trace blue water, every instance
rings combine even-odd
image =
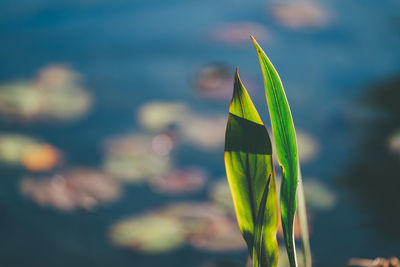
[[[368,211],[361,208],[342,180],[353,159],[357,157],[358,123],[364,115],[357,99],[365,93],[370,86],[400,72],[400,2],[396,0],[321,1],[331,12],[331,21],[327,26],[313,30],[293,30],[280,26],[266,11],[271,3],[267,1],[224,0],[220,1],[166,0],[127,1],[117,0],[51,1],[47,0],[25,1],[1,0],[0,5],[0,83],[34,76],[38,69],[50,63],[61,62],[83,74],[86,86],[95,97],[95,106],[87,116],[73,123],[55,122],[42,122],[28,125],[10,121],[0,121],[0,131],[19,132],[39,137],[57,146],[67,155],[69,164],[98,167],[102,160],[100,142],[108,137],[129,131],[137,126],[134,115],[138,107],[149,100],[184,101],[199,110],[226,112],[228,103],[206,102],[197,98],[192,88],[192,79],[202,65],[212,62],[222,62],[233,67],[238,65],[243,76],[252,81],[255,102],[264,120],[268,121],[259,66],[250,41],[236,47],[210,40],[209,31],[222,23],[241,21],[252,21],[264,25],[269,31],[269,40],[259,40],[278,70],[284,83],[296,126],[313,134],[321,143],[321,152],[317,160],[303,167],[303,177],[316,177],[332,187],[339,199],[334,210],[314,214],[311,241],[315,266],[342,266],[350,257],[400,256],[400,238],[384,235],[378,227],[370,227]],[[21,196],[18,190],[18,179],[25,171],[4,167],[0,171],[0,266],[11,267],[34,266],[196,266],[211,259],[230,259],[243,267],[247,253],[208,253],[185,247],[164,255],[148,256],[118,248],[110,244],[107,235],[108,227],[118,219],[162,205],[172,199],[150,193],[147,187],[128,187],[121,202],[91,212],[79,212],[73,215],[39,207]],[[209,166],[211,174],[216,176],[224,173],[222,151],[209,159],[196,156],[178,157],[178,161],[198,161]],[[396,202],[389,204],[397,214],[400,206]],[[204,193],[193,198],[205,198]]]

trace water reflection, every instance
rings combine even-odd
[[[368,117],[363,119],[360,125],[360,137],[356,148],[356,152],[353,156],[349,164],[348,172],[343,180],[351,194],[365,211],[369,219],[369,225],[372,225],[376,231],[383,233],[387,238],[392,239],[400,240],[400,230],[398,223],[400,216],[398,209],[400,206],[400,200],[398,196],[398,188],[400,188],[400,183],[399,174],[400,170],[397,135],[400,129],[400,107],[399,103],[400,95],[400,76],[383,81],[369,89],[361,99],[363,106],[368,109]]]

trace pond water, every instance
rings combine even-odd
[[[245,266],[247,251],[205,251],[186,244],[169,252],[149,254],[115,245],[110,241],[110,227],[122,219],[157,209],[174,202],[207,201],[212,183],[224,175],[223,144],[208,142],[219,138],[209,133],[219,129],[203,127],[201,118],[227,115],[229,101],[225,94],[203,96],[197,81],[206,66],[220,68],[233,75],[235,66],[239,66],[241,75],[265,123],[269,124],[258,60],[247,36],[252,32],[274,63],[283,81],[297,129],[313,139],[318,154],[301,166],[304,180],[319,180],[335,197],[335,205],[327,209],[311,210],[311,244],[315,266],[342,266],[352,257],[370,258],[400,256],[400,202],[398,196],[400,165],[399,146],[394,137],[400,130],[400,2],[396,0],[375,1],[369,0],[306,1],[311,7],[291,10],[280,2],[232,0],[211,1],[145,0],[21,1],[1,0],[0,5],[0,86],[17,81],[33,81],[41,69],[57,64],[80,75],[79,84],[91,95],[90,110],[75,119],[62,119],[68,108],[55,117],[39,115],[27,119],[6,113],[1,115],[0,134],[23,134],[51,144],[62,153],[62,160],[56,167],[34,172],[25,165],[11,165],[3,162],[0,169],[0,265],[6,267],[43,266],[206,266],[206,262],[221,261],[230,266]],[[50,177],[54,174],[76,166],[103,171],[108,156],[105,141],[137,132],[148,134],[138,115],[145,104],[154,101],[183,103],[189,110],[176,113],[175,118],[186,112],[193,117],[183,118],[184,124],[198,123],[199,129],[181,126],[182,142],[171,155],[175,168],[197,167],[207,172],[206,186],[196,192],[177,195],[155,193],[148,185],[123,182],[121,196],[113,202],[87,209],[77,208],[66,211],[50,205],[40,205],[21,192],[21,182],[28,177]],[[195,135],[204,129],[206,140]],[[179,138],[171,134],[171,141],[179,143]],[[77,206],[92,205],[85,200]],[[51,101],[45,101],[43,106],[50,105]],[[71,103],[83,98],[79,95]]]

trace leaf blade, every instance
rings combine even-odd
[[[298,158],[296,136],[293,122],[290,110],[281,80],[273,65],[255,39],[251,37],[259,59],[264,79],[267,102],[271,120],[271,124],[277,152],[278,160],[282,169],[282,177],[280,201],[281,207],[281,214],[282,226],[284,234],[285,243],[287,250],[290,264],[292,267],[297,266],[296,252],[295,247],[293,231],[294,223],[294,218],[296,210],[296,192],[298,181]]]
[[[273,169],[272,148],[268,133],[257,112],[246,90],[241,82],[237,71],[236,71],[233,97],[231,102],[226,133],[224,157],[227,176],[234,204],[240,230],[248,246],[251,256],[254,244],[254,230],[255,222],[267,181],[267,177],[271,176],[269,196],[266,202],[267,209],[271,211],[270,216],[266,216],[262,233],[263,247],[263,252],[261,256],[261,266],[277,266],[278,256],[278,250],[276,238],[276,234],[278,221],[278,213],[275,174]]]
[[[256,219],[254,229],[254,235],[253,256],[253,267],[260,267],[260,263],[258,259],[261,258],[263,245],[262,244],[263,240],[262,238],[262,234],[264,223],[264,219],[267,213],[265,213],[266,209],[266,205],[268,197],[270,181],[271,181],[271,175],[270,175],[267,181],[266,187],[263,193],[261,200],[260,205]]]

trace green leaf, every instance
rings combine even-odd
[[[273,134],[276,146],[278,160],[282,169],[282,178],[280,200],[282,227],[290,264],[292,267],[297,266],[296,252],[293,232],[294,224],[294,218],[296,210],[296,192],[298,181],[298,171],[299,167],[298,158],[296,136],[292,118],[290,110],[282,84],[279,76],[274,67],[262,49],[253,37],[251,37],[259,58],[260,63],[264,78],[266,95],[271,122]]]
[[[266,205],[268,197],[269,188],[270,180],[271,182],[271,177],[270,175],[267,181],[266,187],[263,193],[261,201],[254,228],[254,235],[253,256],[253,267],[260,267],[260,263],[258,259],[261,257],[262,253],[262,233],[265,214],[268,216],[268,212],[266,213]]]
[[[268,216],[264,217],[262,232],[262,254],[260,257],[260,262],[261,266],[277,266],[278,258],[278,250],[276,236],[278,220],[278,209],[275,174],[273,165],[272,150],[271,142],[268,133],[255,108],[246,90],[241,82],[237,71],[236,70],[233,95],[229,110],[228,124],[227,124],[224,155],[226,171],[229,184],[240,229],[249,249],[250,255],[252,255],[254,238],[254,229],[256,217],[259,212],[260,203],[267,184],[267,177],[271,177],[271,182],[268,197],[265,206],[268,211]]]

